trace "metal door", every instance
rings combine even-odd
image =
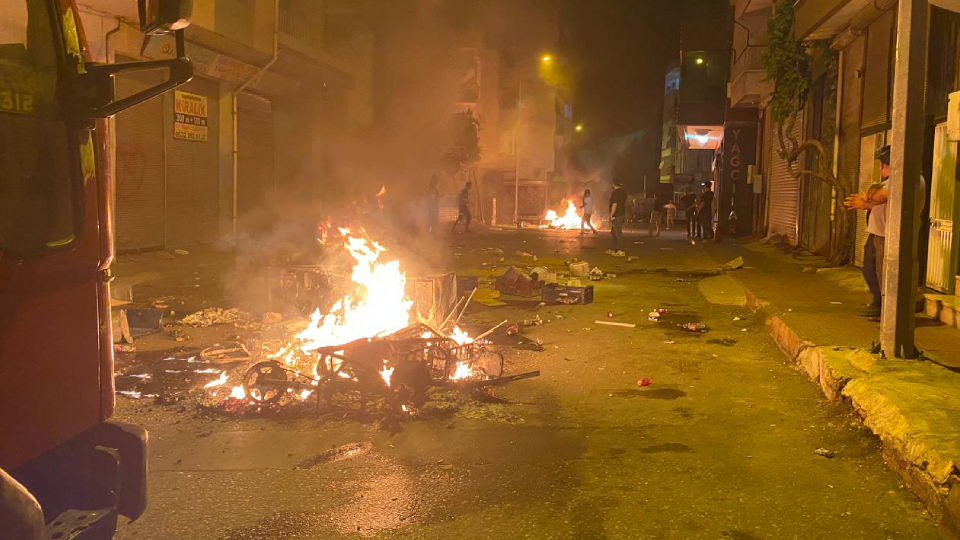
[[[773,157],[771,165],[770,186],[768,197],[769,219],[769,233],[783,235],[786,242],[792,245],[797,245],[798,235],[799,182],[794,178],[789,169],[789,163],[779,155],[779,142],[773,142]],[[793,131],[794,137],[801,141],[803,131],[803,112],[798,112]]]
[[[945,122],[938,125],[935,130],[934,143],[930,211],[930,231],[928,243],[926,286],[941,292],[949,292],[953,287],[954,278],[950,263],[953,229],[956,153],[956,145],[947,139],[947,129]]]

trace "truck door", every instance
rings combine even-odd
[[[77,14],[70,5],[62,8],[56,0],[0,0],[0,157],[0,433],[4,433],[0,451],[0,467],[11,469],[98,423],[101,418],[101,355],[98,287],[102,287],[98,194],[92,133],[80,127],[73,100],[63,98],[66,78],[84,62]]]

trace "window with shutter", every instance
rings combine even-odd
[[[888,124],[889,118],[893,55],[895,11],[889,10],[876,19],[869,27],[867,35],[866,53],[864,67],[864,87],[861,130],[865,132],[883,128]]]

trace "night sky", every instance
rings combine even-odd
[[[584,124],[584,131],[579,137],[579,144],[587,148],[603,144],[611,139],[637,133],[636,141],[618,162],[615,174],[625,182],[629,191],[641,192],[644,173],[648,176],[648,185],[657,182],[662,114],[663,81],[666,68],[678,55],[680,9],[676,5],[684,0],[568,0],[564,12],[566,16],[565,39],[569,65],[575,74],[574,83],[575,120]]]

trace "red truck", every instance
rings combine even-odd
[[[0,353],[0,540],[112,538],[120,514],[135,520],[146,508],[147,434],[142,427],[110,421],[115,408],[114,366],[109,287],[113,257],[112,183],[106,175],[111,158],[106,149],[107,118],[190,80],[193,70],[184,53],[183,28],[189,24],[192,0],[139,0],[141,28],[146,35],[174,34],[178,50],[177,59],[121,64],[92,64],[75,0],[0,0]],[[115,98],[113,80],[115,73],[160,68],[169,74],[165,83],[121,99]]]

